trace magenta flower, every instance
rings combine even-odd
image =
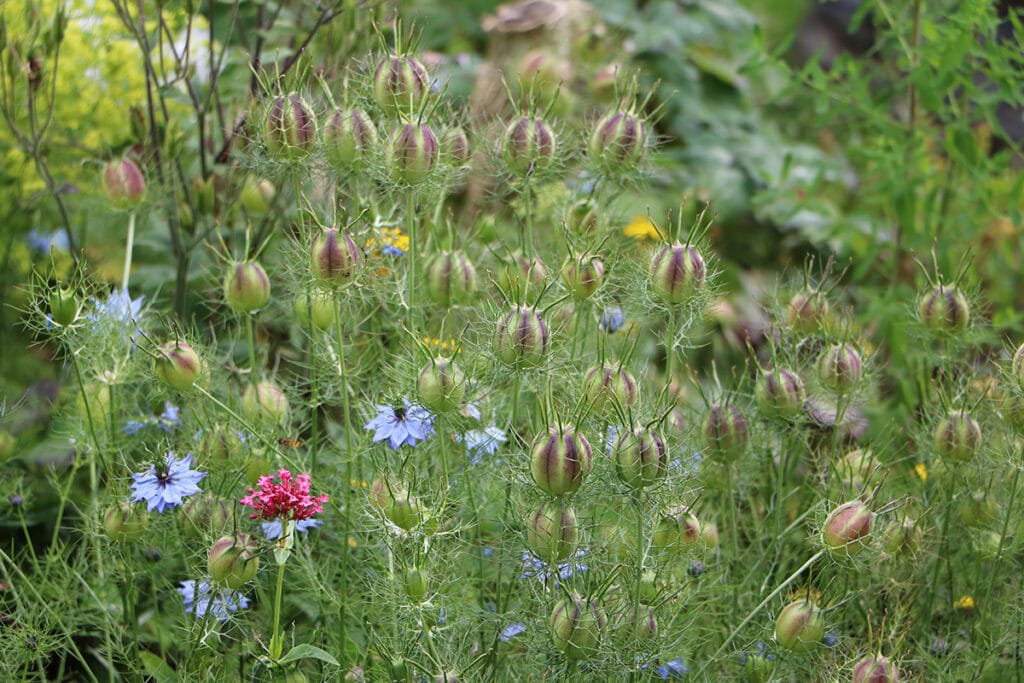
[[[293,478],[291,471],[281,468],[278,472],[279,482],[274,482],[270,475],[261,476],[258,482],[258,490],[249,489],[249,494],[240,500],[240,504],[252,507],[255,511],[249,518],[274,519],[284,521],[297,521],[311,519],[315,514],[323,512],[322,504],[329,501],[328,496],[322,494],[317,496],[310,495],[311,483],[309,474],[299,474]]]

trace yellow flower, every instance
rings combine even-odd
[[[926,465],[923,463],[918,463],[915,467],[915,472],[922,482],[926,482],[928,477],[928,473]]]
[[[404,255],[409,251],[409,237],[398,228],[384,228],[379,231],[379,239],[372,237],[368,239],[365,246],[367,250],[379,256],[382,255],[397,256]]]
[[[438,338],[426,337],[422,337],[422,343],[434,352],[445,352],[454,351],[456,347],[456,339],[442,340]]]
[[[790,602],[803,599],[817,604],[820,600],[821,596],[821,592],[815,588],[809,587],[804,587],[790,592],[787,598]]]
[[[975,602],[973,597],[969,595],[964,595],[957,600],[953,603],[953,607],[957,609],[970,610],[975,607]]]
[[[358,545],[356,540],[353,536],[348,536],[347,541],[350,548],[355,549]]]
[[[623,234],[639,241],[647,239],[656,240],[661,238],[654,224],[647,215],[640,214],[635,216],[623,230]]]

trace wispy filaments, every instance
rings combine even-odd
[[[523,573],[518,577],[522,579],[536,577],[546,584],[553,576],[551,566],[531,553],[523,551],[522,558]],[[579,549],[566,561],[558,564],[555,568],[554,578],[564,581],[577,572],[587,571],[587,565],[580,560],[587,554],[586,549]]]
[[[127,290],[117,289],[110,293],[105,300],[91,298],[92,308],[85,314],[85,319],[97,330],[109,329],[121,335],[125,342],[133,342],[140,332],[138,325],[143,316],[143,309],[144,295],[132,300]]]
[[[472,464],[481,464],[484,455],[493,456],[500,446],[507,441],[506,433],[493,423],[484,429],[471,430],[466,432],[460,439],[466,445],[467,456]]]
[[[398,407],[377,405],[377,415],[363,426],[366,430],[374,430],[373,443],[386,441],[391,448],[397,451],[403,445],[415,446],[418,442],[423,441],[435,433],[433,425],[434,417],[428,410],[403,398],[403,406]]]
[[[155,510],[159,513],[181,505],[185,497],[201,492],[198,484],[207,474],[191,469],[192,454],[187,454],[184,458],[176,459],[173,451],[167,453],[166,461],[158,466],[152,464],[145,472],[132,474],[133,482],[130,486],[132,502],[146,502],[148,511]]]
[[[144,428],[148,426],[153,426],[165,432],[170,433],[173,429],[182,425],[182,421],[180,417],[180,408],[167,401],[163,412],[159,415],[153,414],[143,417],[138,420],[128,420],[123,428],[123,432],[128,435],[132,435],[136,434]]]
[[[225,588],[215,588],[207,581],[186,580],[181,582],[177,591],[181,594],[185,613],[193,615],[196,619],[201,619],[208,613],[214,618],[222,622],[229,621],[231,613],[245,609],[249,607],[249,600],[243,593]]]

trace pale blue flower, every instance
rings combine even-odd
[[[161,514],[168,509],[180,506],[185,497],[201,492],[198,484],[207,474],[190,468],[192,456],[188,453],[184,458],[176,459],[173,451],[167,453],[166,462],[159,469],[153,464],[144,472],[132,474],[133,482],[130,486],[132,502],[147,502],[148,512],[154,510]]]
[[[684,662],[683,658],[677,658],[666,663],[657,668],[658,677],[664,680],[680,678],[689,673],[689,668]]]
[[[493,455],[504,442],[508,441],[504,431],[492,423],[484,430],[471,430],[465,433],[461,438],[466,447],[468,456],[473,464],[480,464],[483,455]]]
[[[62,229],[57,229],[48,234],[42,233],[34,228],[25,236],[30,248],[34,251],[45,253],[68,251],[69,247],[69,242],[67,232]]]
[[[225,588],[216,589],[207,581],[197,582],[193,580],[181,581],[177,591],[182,595],[185,614],[193,614],[197,619],[202,618],[208,613],[213,617],[222,622],[228,621],[232,613],[249,607],[249,600],[243,593]]]
[[[534,577],[539,578],[546,583],[552,576],[550,565],[529,552],[523,552],[522,557],[523,572],[519,579]],[[576,572],[587,571],[587,566],[578,560],[586,555],[586,549],[579,549],[565,562],[559,563],[556,568],[557,572],[556,580],[566,580]]]
[[[363,427],[374,431],[373,442],[387,441],[392,450],[397,450],[403,445],[415,446],[417,442],[425,440],[434,433],[433,423],[434,417],[430,412],[421,406],[411,403],[407,398],[403,398],[403,407],[384,406],[380,405],[376,406],[378,414]]]
[[[145,427],[151,425],[169,433],[182,424],[180,416],[180,409],[169,401],[165,403],[164,411],[159,415],[152,415],[136,420],[128,420],[123,428],[124,433],[130,435],[134,435]]]
[[[502,632],[500,636],[501,642],[507,642],[516,636],[526,631],[525,625],[521,622],[516,622],[506,627]]]
[[[144,295],[132,300],[127,290],[118,289],[111,292],[105,301],[91,297],[92,309],[87,312],[85,317],[94,327],[101,328],[107,327],[120,333],[126,342],[134,342],[134,337],[138,336],[140,332],[138,324],[143,316],[142,309]]]
[[[261,523],[262,530],[267,540],[276,540],[282,535],[283,529],[283,525],[280,519]],[[320,519],[305,519],[296,521],[295,530],[299,532],[307,533],[309,529],[321,527],[322,522]]]
[[[617,306],[609,306],[603,311],[599,321],[599,328],[605,333],[613,334],[619,330],[625,323],[626,318],[621,308]]]

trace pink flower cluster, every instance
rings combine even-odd
[[[255,511],[249,518],[279,519],[283,521],[297,521],[311,519],[315,514],[323,512],[322,504],[328,502],[329,498],[325,495],[314,496],[310,495],[310,474],[299,474],[294,478],[288,469],[280,469],[278,473],[279,483],[275,483],[269,475],[261,476],[258,482],[258,491],[250,488],[249,494],[240,500],[240,504],[252,507]]]

